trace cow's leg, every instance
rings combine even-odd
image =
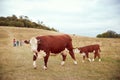
[[[72,42],[68,43],[70,44],[67,44],[66,48],[68,49],[70,55],[74,61],[74,64],[78,64],[77,63],[73,50],[73,49],[72,45],[73,47]]]
[[[80,54],[84,57],[83,58],[82,62],[85,62],[85,57],[86,53],[82,53]]]
[[[43,66],[44,70],[47,70],[47,64],[50,53],[46,53],[46,56],[44,58],[44,68]]]
[[[95,50],[94,57],[92,60],[93,62],[97,56],[98,55],[96,51]]]
[[[85,55],[83,55],[83,59],[82,61],[84,64],[85,60]]]
[[[99,63],[101,61],[100,54],[99,52],[98,55]]]
[[[95,51],[94,56],[95,57],[91,60],[94,61],[97,56],[100,62],[101,60],[100,55],[98,51]]]
[[[38,55],[37,53],[34,53],[33,58],[33,65],[35,70],[37,66],[36,64],[36,60]]]
[[[73,50],[69,51],[69,53],[70,55],[74,61],[74,64],[77,64],[77,62],[75,58],[75,56],[73,52]]]
[[[61,54],[63,59],[61,63],[61,65],[64,65],[65,64],[66,56],[68,55]]]
[[[46,55],[46,54],[42,49],[38,54],[38,59],[44,58]]]
[[[87,51],[86,56],[89,62],[91,62],[91,59],[89,57],[89,53]]]

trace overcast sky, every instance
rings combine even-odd
[[[30,20],[38,22],[38,20],[41,21],[43,21],[44,24],[50,27],[53,27],[61,32],[71,34],[75,34],[83,36],[86,36],[95,37],[97,34],[102,33],[108,30],[112,30],[118,33],[120,33],[120,0],[0,0],[0,16],[4,16],[4,17],[8,16],[12,16],[14,14],[18,17],[22,15],[27,16],[28,16]]]

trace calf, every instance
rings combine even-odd
[[[87,57],[87,58],[90,62],[95,60],[96,57],[98,57],[99,61],[101,61],[100,56],[100,52],[99,54],[100,50],[101,52],[99,44],[94,44],[96,45],[87,45],[89,46],[80,47],[78,48],[79,52],[79,54],[80,52],[82,56],[83,54],[83,63],[85,61],[85,57]],[[90,53],[93,52],[94,54],[94,58],[91,60],[89,57],[89,53]]]

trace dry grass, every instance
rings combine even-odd
[[[28,39],[33,36],[42,35],[52,34],[56,35],[57,34],[62,34],[50,31],[46,31],[38,29],[34,29],[30,28],[29,29],[23,28],[17,28],[9,27],[11,28],[5,27],[0,27],[0,80],[120,80],[120,39],[107,39],[99,38],[101,39],[96,38],[92,38],[77,36],[72,36],[73,41],[73,45],[74,47],[78,47],[87,45],[92,44],[100,44],[102,52],[101,53],[102,58],[102,62],[98,62],[97,59],[95,62],[91,62],[91,63],[86,60],[85,63],[81,63],[82,57],[81,55],[76,53],[76,58],[78,62],[78,65],[74,65],[72,60],[70,56],[68,54],[66,62],[67,63],[63,66],[59,65],[62,59],[60,55],[55,56],[51,56],[49,59],[48,66],[48,70],[43,70],[42,65],[43,67],[43,60],[37,60],[37,64],[38,66],[36,70],[34,68],[33,70],[32,61],[32,54],[30,50],[29,45],[25,45],[20,47],[13,47],[12,44],[12,40],[13,38],[22,39]],[[90,55],[91,59],[93,56],[91,53]]]

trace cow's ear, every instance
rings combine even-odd
[[[24,43],[29,44],[30,41],[29,40],[25,40]]]
[[[82,53],[82,51],[79,52]]]

